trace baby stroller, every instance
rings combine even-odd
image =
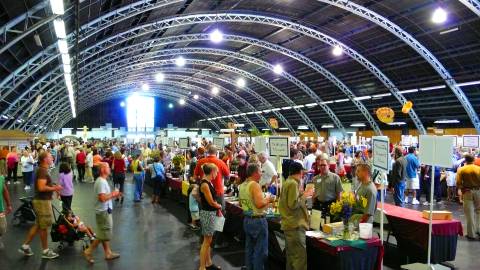
[[[82,241],[83,245],[82,247],[84,251],[89,246],[90,240],[86,234],[75,229],[73,224],[68,221],[67,217],[54,206],[52,204],[55,222],[51,228],[51,237],[53,242],[59,242],[57,247],[57,251],[61,251],[66,245],[73,246],[75,241]]]
[[[32,203],[33,197],[21,197],[20,200],[23,204],[14,212],[13,216],[12,223],[14,226],[18,226],[25,223],[30,222],[34,222],[36,218],[35,212],[33,211],[33,207]]]

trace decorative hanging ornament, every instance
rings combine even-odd
[[[278,122],[276,118],[269,118],[269,123],[273,129],[278,129]]]
[[[405,114],[408,114],[412,107],[413,107],[413,103],[411,101],[407,101],[403,106],[402,108],[402,112]]]
[[[378,119],[382,122],[385,123],[389,123],[393,122],[395,114],[393,110],[391,108],[387,107],[381,107],[376,110],[376,114]]]

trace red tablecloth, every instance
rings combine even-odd
[[[391,219],[400,219],[411,224],[414,229],[419,233],[423,234],[428,238],[428,232],[429,220],[422,217],[422,212],[410,209],[404,208],[386,203],[384,207],[385,214],[390,222]],[[455,235],[463,236],[463,228],[461,222],[457,220],[453,219],[454,220],[432,220],[432,235],[448,236]],[[381,208],[381,204],[380,202],[376,208]]]
[[[170,188],[174,190],[182,190],[182,181],[178,178],[171,178],[167,177],[167,183]]]

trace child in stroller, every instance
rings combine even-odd
[[[66,210],[60,213],[55,207],[53,207],[54,211],[59,213],[59,215],[55,222],[52,226],[51,233],[51,237],[53,242],[59,242],[57,249],[62,250],[67,242],[71,246],[74,242],[79,240],[83,241],[83,249],[87,249],[89,245],[89,241],[95,239],[95,235],[90,227],[87,226],[81,222],[79,218],[73,214],[72,210]]]
[[[95,240],[96,235],[95,234],[90,226],[85,225],[84,222],[81,221],[79,216],[78,215],[74,215],[72,211],[70,210],[66,210],[65,209],[64,214],[69,222],[74,226],[72,227],[78,231],[76,232],[82,232],[86,234],[89,238],[91,241]]]

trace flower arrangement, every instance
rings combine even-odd
[[[180,154],[173,157],[172,162],[174,166],[175,169],[179,171],[183,171],[185,163],[185,156],[181,154]]]
[[[368,202],[366,198],[362,196],[358,197],[352,192],[344,192],[341,196],[340,200],[333,203],[330,207],[330,214],[336,218],[341,218],[344,224],[344,239],[349,239],[350,235],[349,226],[351,220],[359,220],[363,214]]]

